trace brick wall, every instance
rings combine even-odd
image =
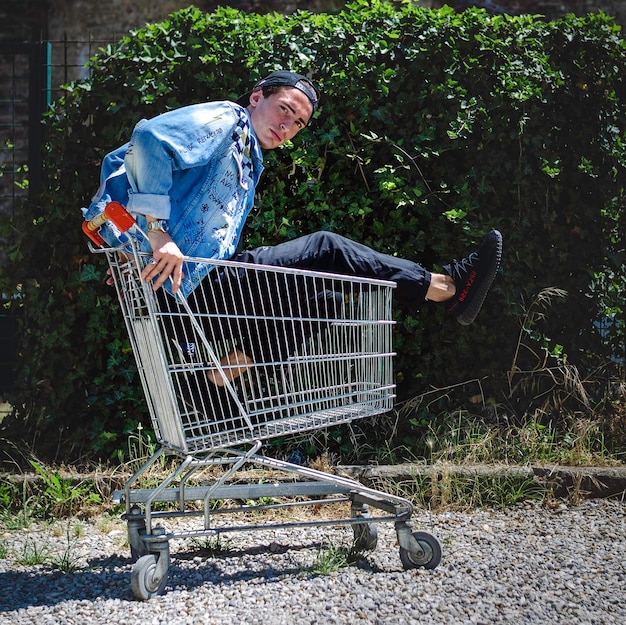
[[[71,39],[87,39],[90,32],[93,38],[111,38],[114,34],[118,38],[132,29],[139,28],[148,23],[161,21],[174,11],[193,5],[203,11],[209,12],[220,6],[231,6],[245,11],[262,13],[275,12],[289,14],[300,8],[315,12],[333,11],[346,4],[341,0],[110,0],[104,2],[97,0],[3,0],[0,4],[0,40],[37,40],[41,37],[53,39],[61,38],[65,34]]]
[[[108,0],[104,3],[98,0],[3,0],[0,4],[0,43],[10,41],[52,41],[52,81],[53,89],[62,83],[84,77],[85,72],[82,68],[89,58],[103,45],[117,41],[131,30],[141,28],[146,24],[162,21],[171,13],[192,4],[204,12],[214,11],[215,7],[228,5],[241,10],[263,13],[274,12],[289,14],[301,7],[314,12],[332,11],[340,8],[346,3],[341,0],[245,0]],[[4,64],[0,53],[0,67]]]
[[[339,3],[335,0],[264,0],[109,0],[105,3],[95,0],[48,0],[49,8],[49,25],[51,37],[66,31],[72,38],[90,32],[97,37],[110,36],[112,32],[119,36],[126,34],[128,30],[142,27],[147,23],[162,21],[171,13],[182,8],[192,5],[207,13],[219,6],[231,6],[241,10],[263,13],[272,11],[288,14],[306,6],[307,10],[320,12],[330,10]]]
[[[87,39],[90,33],[93,38],[112,40],[126,34],[129,29],[139,28],[147,23],[164,20],[169,13],[192,4],[204,11],[211,11],[221,5],[227,5],[244,10],[262,13],[274,11],[289,14],[300,8],[315,12],[338,10],[346,4],[345,0],[110,0],[105,3],[98,0],[4,0],[0,4],[0,40],[20,40],[59,39],[66,35],[70,39]],[[467,4],[489,7],[514,14],[523,13],[539,13],[554,17],[570,12],[581,14],[601,10],[615,17],[618,22],[626,27],[626,2],[622,0],[415,0],[420,5],[436,8],[446,4],[453,6]]]

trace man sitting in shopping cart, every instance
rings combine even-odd
[[[280,147],[307,126],[319,104],[319,90],[308,77],[289,71],[276,71],[263,79],[236,102],[224,101],[189,105],[137,123],[129,142],[107,155],[102,164],[100,188],[88,208],[82,211],[88,220],[101,213],[108,202],[118,201],[134,216],[147,237],[140,245],[153,259],[142,272],[142,278],[160,289],[187,297],[196,289],[201,289],[212,267],[207,262],[188,265],[183,273],[184,257],[233,260],[268,265],[313,270],[394,281],[396,301],[411,310],[416,310],[426,301],[442,304],[463,326],[472,323],[478,314],[499,267],[502,251],[502,236],[496,229],[488,233],[479,247],[460,261],[454,260],[444,266],[442,274],[431,272],[412,261],[383,254],[332,232],[313,233],[272,247],[265,247],[234,254],[246,220],[253,206],[255,188],[263,170],[262,150]],[[105,225],[101,234],[108,243],[118,244],[117,234]],[[240,352],[236,357],[239,363],[251,360]]]

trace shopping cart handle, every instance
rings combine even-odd
[[[136,222],[135,218],[127,211],[123,205],[118,202],[112,201],[105,206],[104,213],[111,222],[123,233],[130,229]]]
[[[105,242],[98,232],[99,228],[106,219],[100,222],[101,223],[96,223],[96,220],[100,218],[104,213],[95,218],[89,221],[85,220],[82,225],[82,229],[83,231],[97,247],[103,247]]]
[[[90,220],[85,220],[82,225],[82,230],[98,247],[102,247],[105,242],[98,232],[101,226],[109,220],[118,228],[120,232],[124,233],[134,226],[136,222],[133,216],[118,202],[113,201],[106,204],[104,211]]]

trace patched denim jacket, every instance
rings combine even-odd
[[[107,155],[102,164],[100,186],[89,207],[82,212],[87,220],[102,212],[107,202],[114,200],[120,202],[135,216],[140,227],[145,230],[145,215],[168,220],[169,233],[184,255],[205,258],[227,259],[234,254],[247,217],[254,204],[254,191],[263,170],[261,150],[255,137],[246,109],[231,102],[210,102],[181,108],[138,123],[129,142]],[[186,297],[212,268],[210,263],[196,263],[192,269],[187,265],[180,291]],[[106,225],[99,232],[109,245],[117,246],[127,240],[113,227]],[[141,251],[151,252],[149,242],[140,236]]]

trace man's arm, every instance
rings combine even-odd
[[[142,279],[148,282],[153,282],[152,289],[157,290],[164,284],[168,278],[172,277],[172,293],[175,294],[181,286],[183,275],[183,254],[167,232],[155,230],[148,233],[148,239],[153,251],[152,257],[154,262],[149,263],[142,272]],[[147,221],[153,221],[154,218],[147,216]]]
[[[234,121],[232,107],[225,103],[207,103],[182,108],[158,116],[150,120],[143,120],[136,126],[128,146],[125,159],[126,170],[131,189],[127,208],[130,212],[144,214],[148,222],[160,219],[169,220],[171,207],[169,194],[173,183],[174,171],[206,166],[213,157],[216,149],[231,132]],[[141,276],[147,281],[154,280],[153,288],[158,290],[171,275],[173,282],[171,291],[176,292],[180,286],[182,279],[183,254],[167,232],[157,231],[149,232],[149,239],[153,252],[154,263],[148,264]]]

